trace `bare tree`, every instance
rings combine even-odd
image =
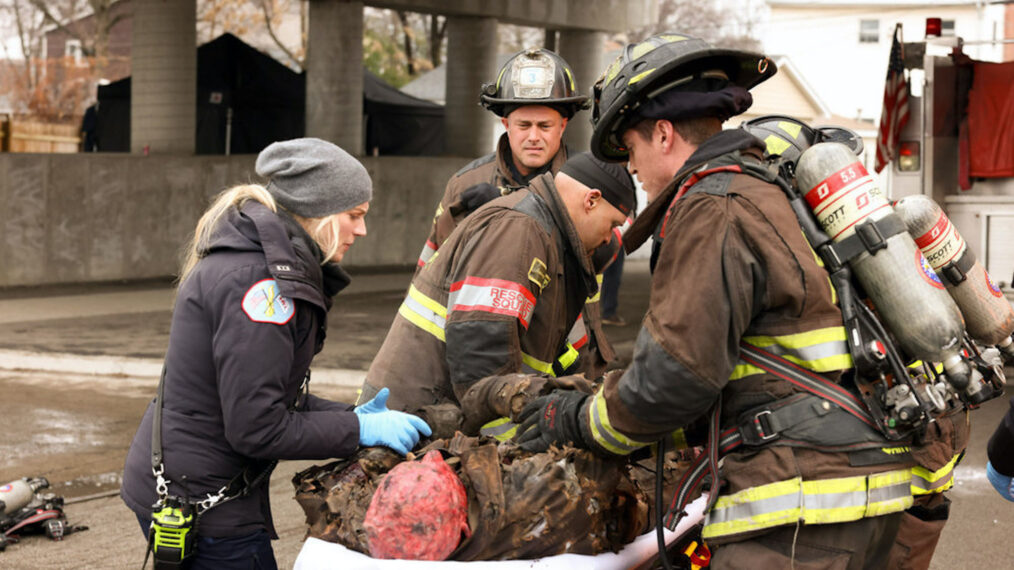
[[[6,0],[0,4],[0,28],[9,26],[10,30],[0,29],[5,34],[12,32],[16,35],[17,52],[12,54],[5,42],[3,46],[5,59],[0,64],[0,93],[6,95],[15,112],[31,114],[47,120],[66,121],[81,115],[95,91],[95,86],[101,66],[96,64],[99,58],[87,55],[80,62],[67,57],[47,57],[45,45],[47,28],[53,27],[48,17],[32,0]]]
[[[444,40],[446,36],[447,22],[447,18],[433,14],[428,17],[429,21],[429,49],[430,57],[433,67],[441,65]]]
[[[753,23],[759,18],[760,7],[752,1],[739,2],[734,5],[724,6],[709,0],[659,0],[659,15],[656,21],[646,27],[633,31],[629,36],[629,41],[639,41],[657,33],[669,31],[686,33],[726,48],[754,50],[760,50],[760,41],[752,37]]]
[[[250,41],[251,36],[266,33],[268,41],[267,49],[281,55],[289,66],[302,71],[306,49],[306,42],[303,13],[305,9],[305,0],[198,0],[197,9],[197,20],[198,42],[203,43],[210,41],[224,33],[230,33]],[[300,15],[300,34],[295,38],[282,36],[279,29],[286,17],[294,11],[297,4]]]
[[[545,41],[545,30],[541,28],[523,26],[507,24],[498,24],[499,46],[499,53],[514,53],[530,47],[540,47],[544,45]]]
[[[112,12],[116,0],[47,0],[30,0],[31,4],[44,16],[46,23],[52,25],[70,37],[79,41],[84,56],[97,58],[100,63],[108,57],[108,43],[110,30],[120,21],[129,16],[125,11]]]
[[[413,42],[414,32],[408,18],[408,13],[404,11],[396,11],[397,17],[400,23],[403,37],[403,47],[405,56],[407,73],[411,76],[415,76],[415,57],[413,51]]]

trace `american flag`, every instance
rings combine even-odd
[[[875,166],[875,170],[879,172],[890,163],[896,154],[900,132],[909,120],[909,86],[904,74],[902,43],[900,39],[902,24],[898,23],[894,31],[893,38],[885,84],[882,113],[880,119]]]

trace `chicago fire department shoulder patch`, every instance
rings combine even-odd
[[[272,323],[280,325],[286,324],[292,317],[294,313],[294,306],[291,300],[280,295],[277,282],[273,279],[264,279],[251,286],[244,296],[242,303],[243,310],[252,321]]]
[[[529,280],[539,288],[540,293],[549,284],[550,280],[547,269],[547,265],[540,259],[536,257],[533,260],[528,273]]]

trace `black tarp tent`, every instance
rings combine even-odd
[[[228,33],[197,48],[197,109],[196,154],[225,154],[227,142],[231,154],[255,154],[273,141],[301,137],[305,131],[305,74],[295,72]],[[364,69],[364,146],[368,154],[391,155],[435,155],[443,152],[443,106],[404,94]],[[99,151],[127,153],[130,149],[130,77],[98,88],[98,109],[95,134]]]

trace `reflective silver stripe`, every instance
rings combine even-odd
[[[844,341],[830,341],[822,343],[803,347],[791,348],[776,344],[762,347],[766,351],[783,357],[788,356],[793,356],[800,360],[807,362],[812,362],[849,353],[848,344]]]
[[[424,306],[411,296],[407,296],[403,302],[404,305],[415,313],[437,326],[441,329],[445,329],[446,321],[445,317],[442,316]]]
[[[826,524],[851,521],[901,511],[911,506],[913,501],[909,485],[913,475],[908,468],[876,474],[823,480],[803,481],[799,478],[762,485],[719,498],[706,520],[703,536],[709,538],[743,533],[802,521],[807,524]]]
[[[419,267],[423,267],[431,259],[433,255],[436,251],[436,247],[429,241],[427,241],[419,256],[418,262],[417,263]]]
[[[583,318],[583,315],[579,315],[577,320],[567,336],[567,342],[575,348],[581,348],[587,341],[587,333]]]
[[[618,455],[625,455],[633,452],[644,445],[634,446],[620,440],[613,435],[612,429],[607,420],[603,423],[602,413],[604,410],[605,402],[600,393],[595,396],[590,409],[590,421],[593,438],[604,448]]]
[[[909,487],[903,483],[877,488],[869,489],[869,497],[870,503],[883,503],[911,496],[911,491]]]
[[[501,417],[496,420],[491,421],[481,427],[479,431],[480,435],[494,438],[500,441],[506,441],[512,438],[515,434],[519,424],[511,422],[509,418],[505,417]]]

